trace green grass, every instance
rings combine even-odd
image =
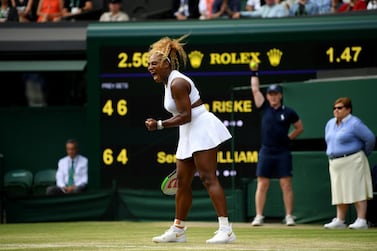
[[[329,250],[333,251],[362,250],[377,250],[377,228],[356,231],[347,229],[341,230],[324,230],[321,225],[299,225],[291,228],[280,224],[266,224],[262,227],[252,227],[247,223],[233,223],[233,229],[238,237],[235,243],[220,245],[205,245],[205,240],[211,237],[218,225],[214,222],[187,222],[187,243],[178,243],[156,244],[151,241],[152,237],[163,233],[169,226],[171,222],[121,222],[88,222],[54,223],[12,224],[6,224],[0,225],[0,250],[52,250],[56,251],[79,250],[103,250],[107,251],[120,250],[193,250],[197,251],[204,250],[304,250]]]

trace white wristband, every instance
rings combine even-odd
[[[157,123],[157,130],[161,130],[165,128],[164,127],[162,123],[162,120],[158,120]]]

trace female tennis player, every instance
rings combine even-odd
[[[149,118],[144,122],[149,131],[160,130],[173,127],[179,127],[179,139],[176,154],[176,159],[178,186],[175,199],[176,208],[174,223],[165,233],[152,239],[155,242],[186,242],[185,221],[192,204],[192,190],[191,185],[195,172],[198,171],[201,180],[208,192],[218,216],[219,227],[214,236],[205,242],[212,244],[219,243],[228,243],[234,241],[236,237],[228,220],[225,193],[216,175],[217,163],[217,152],[220,144],[231,138],[230,133],[220,120],[212,113],[207,111],[200,97],[199,92],[192,80],[179,71],[180,66],[185,66],[187,62],[187,55],[183,48],[186,35],[176,39],[165,37],[151,45],[149,52],[148,70],[156,83],[163,83],[165,91],[164,104],[165,109],[173,116],[163,121]]]

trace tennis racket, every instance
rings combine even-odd
[[[177,173],[176,169],[172,172],[167,176],[166,176],[161,185],[161,190],[163,194],[168,195],[175,195],[177,190]]]

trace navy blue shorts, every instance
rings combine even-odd
[[[273,178],[292,177],[292,157],[290,151],[275,151],[273,152],[263,148],[259,152],[258,162],[257,165],[256,176],[259,177]]]

